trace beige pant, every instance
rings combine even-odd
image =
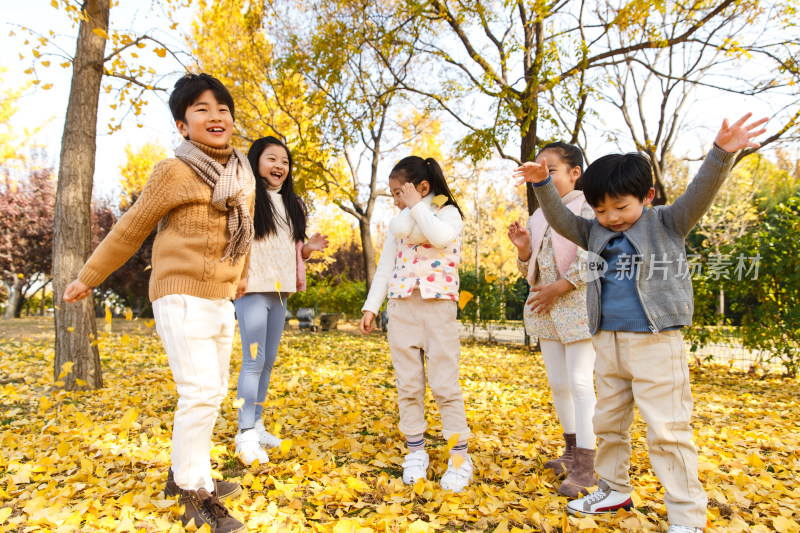
[[[226,299],[209,299],[171,293],[152,302],[157,330],[166,352],[178,393],[177,408],[174,415],[171,460],[175,483],[183,489],[196,490],[202,487],[211,492],[214,488],[211,472],[211,437],[221,404],[227,394],[228,388],[229,367],[235,324],[233,303]]]
[[[388,325],[388,337],[393,365],[395,369],[400,421],[399,428],[404,435],[416,435],[424,433],[427,427],[424,410],[424,401],[426,386],[426,364],[428,382],[441,414],[444,438],[448,439],[454,434],[459,434],[459,441],[465,441],[471,434],[466,421],[465,407],[459,380],[460,343],[456,318],[457,304],[453,300],[422,299],[418,291],[414,291],[409,297],[401,299],[390,299],[387,305]]]
[[[634,417],[633,411],[634,401],[647,426],[647,439],[649,459],[655,473],[665,490],[665,502],[670,523],[679,525],[703,528],[706,523],[707,497],[698,478],[698,457],[692,438],[693,434],[690,422],[693,406],[688,367],[683,338],[679,331],[662,332],[658,334],[625,332],[600,331],[592,338],[596,353],[595,380],[598,397],[593,423],[598,440],[598,448],[595,467],[597,475],[613,489],[625,493],[631,492],[629,473],[631,452],[630,431]]]

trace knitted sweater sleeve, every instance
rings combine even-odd
[[[662,221],[672,232],[685,237],[711,206],[718,192],[728,175],[735,161],[734,154],[726,152],[715,145],[708,154],[693,180],[688,185],[686,191],[675,200],[673,204],[659,209],[658,213]]]
[[[370,311],[377,315],[387,295],[390,279],[394,271],[397,252],[397,240],[392,235],[388,235],[384,244],[381,254],[366,301],[361,311]]]
[[[573,213],[563,204],[552,179],[548,177],[545,181],[534,185],[534,191],[543,211],[545,218],[552,229],[567,239],[575,243],[583,249],[588,249],[589,235],[592,226],[592,222]]]
[[[584,289],[586,282],[582,266],[587,263],[587,252],[581,248],[578,248],[576,258],[571,264],[568,270],[564,275],[564,279],[568,281],[577,289]],[[588,204],[585,201],[581,210],[581,215],[583,218],[590,219],[594,218],[594,212]]]
[[[98,286],[113,272],[124,264],[137,250],[163,217],[180,202],[174,192],[176,185],[174,168],[178,161],[167,159],[157,164],[135,203],[117,222],[92,254],[78,275],[78,279],[89,286]]]

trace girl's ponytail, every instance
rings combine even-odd
[[[397,163],[392,170],[390,174],[390,178],[400,178],[404,181],[418,185],[423,181],[428,181],[431,188],[431,194],[435,196],[444,195],[447,199],[443,205],[453,205],[459,212],[463,219],[463,213],[456,201],[445,179],[442,169],[436,160],[432,158],[423,159],[417,156],[408,156]]]

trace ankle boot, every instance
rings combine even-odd
[[[565,450],[559,458],[547,461],[543,466],[547,469],[552,469],[557,474],[563,474],[568,472],[573,467],[573,450],[576,444],[576,434],[568,434],[564,433],[565,446]]]
[[[197,490],[181,490],[179,503],[182,507],[181,521],[185,528],[191,523],[198,529],[204,525],[208,525],[211,533],[241,533],[246,531],[244,524],[231,516],[226,508],[215,495],[211,494],[204,487]]]
[[[559,494],[571,498],[578,498],[581,494],[585,496],[589,494],[589,489],[596,484],[596,477],[594,473],[594,468],[595,450],[576,447],[573,450],[573,465],[567,477],[561,484],[558,490]]]
[[[233,482],[213,479],[215,490],[211,493],[221,501],[224,501],[230,498],[235,499],[241,494],[242,488],[240,484]],[[173,497],[181,494],[181,489],[174,480],[173,470],[169,467],[167,481],[164,490],[165,497]]]

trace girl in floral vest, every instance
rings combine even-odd
[[[459,289],[458,269],[461,250],[462,213],[447,184],[439,164],[434,159],[411,156],[403,159],[392,169],[389,178],[389,188],[400,213],[390,221],[389,231],[363,312],[360,328],[365,335],[373,331],[373,321],[387,295],[388,337],[398,393],[400,431],[405,435],[409,451],[403,464],[403,481],[409,485],[426,476],[430,458],[425,450],[424,434],[427,427],[424,410],[426,377],[441,413],[444,438],[452,445],[446,471],[440,481],[442,488],[460,492],[472,481],[473,466],[466,450],[470,433],[467,425],[464,402],[459,380],[460,340],[456,318]]]
[[[561,457],[546,462],[545,467],[567,476],[559,488],[559,493],[571,498],[577,498],[579,493],[588,494],[588,488],[595,484],[594,468],[595,442],[592,421],[596,401],[593,378],[595,355],[588,326],[585,277],[581,269],[577,246],[552,230],[546,221],[541,209],[537,209],[530,218],[526,229],[515,222],[509,227],[508,236],[518,250],[518,267],[530,284],[531,292],[523,312],[526,329],[529,335],[538,337],[556,412],[564,432],[565,450]],[[545,158],[563,203],[577,215],[592,219],[594,213],[576,184],[582,173],[583,157],[578,147],[562,142],[554,142],[545,146],[537,157],[537,162]]]

